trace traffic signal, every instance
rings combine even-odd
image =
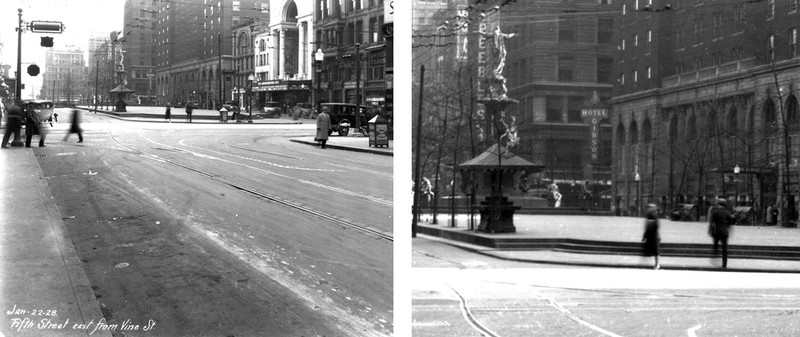
[[[41,41],[40,45],[44,47],[53,47],[53,38],[51,37],[41,37]]]
[[[27,73],[31,76],[36,76],[40,73],[40,69],[37,65],[33,64],[27,67]]]

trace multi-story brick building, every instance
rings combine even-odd
[[[232,71],[233,27],[246,20],[264,21],[269,20],[270,5],[265,1],[239,0],[223,0],[219,1],[201,0],[191,0],[179,2],[157,2],[156,27],[155,39],[156,47],[155,63],[156,93],[161,101],[176,104],[184,102],[193,102],[201,107],[214,108],[220,106],[220,100],[227,100],[223,94],[223,87],[232,88],[232,77],[222,75],[225,71]]]
[[[668,2],[627,0],[616,3],[618,52],[616,64],[617,94],[612,101],[615,194],[622,209],[638,210],[643,203],[656,202],[668,209],[677,203],[690,202],[699,205],[697,215],[702,215],[708,199],[719,196],[730,198],[736,206],[754,206],[761,216],[767,205],[777,204],[785,220],[796,219],[798,184],[797,164],[800,159],[800,118],[797,103],[800,69],[797,47],[798,10],[796,1],[729,2],[725,1],[687,1]]]
[[[580,206],[579,196],[582,192],[582,184],[589,180],[589,187],[595,194],[595,206],[606,207],[610,204],[611,164],[611,126],[606,118],[599,118],[594,126],[582,111],[591,108],[603,108],[612,95],[613,83],[612,72],[615,44],[613,40],[613,16],[605,14],[613,8],[604,1],[583,0],[566,2],[517,2],[502,8],[496,22],[505,33],[516,33],[515,37],[506,40],[508,52],[507,63],[508,96],[520,101],[509,109],[517,114],[520,143],[514,152],[523,157],[542,163],[546,168],[540,179],[558,182],[565,197],[564,206]]]
[[[358,95],[361,104],[372,102],[382,106],[385,95],[385,44],[382,28],[384,21],[384,0],[337,1],[333,0],[315,0],[314,16],[317,24],[316,33],[317,48],[311,48],[307,54],[309,62],[314,60],[312,53],[321,48],[325,56],[321,66],[321,86],[326,96],[320,97],[322,101],[355,103]],[[357,67],[361,67],[360,72],[361,77],[357,79]],[[362,91],[356,96],[357,88]]]
[[[61,49],[47,49],[45,53],[45,65],[42,76],[42,85],[39,97],[43,99],[48,99],[60,104],[76,104],[83,101],[89,94],[88,80],[87,78],[88,70],[85,63],[85,55],[84,51],[76,47],[68,47]]]

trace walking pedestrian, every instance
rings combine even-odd
[[[165,118],[170,124],[171,122],[171,107],[170,103],[167,103],[166,108]]]
[[[69,130],[64,139],[64,142],[66,142],[69,136],[73,133],[77,133],[79,138],[78,144],[83,142],[82,130],[80,126],[80,111],[76,109],[72,109],[72,116],[71,125]]]
[[[713,257],[716,258],[720,244],[722,249],[722,268],[727,268],[727,257],[728,241],[730,233],[730,227],[734,220],[734,219],[727,207],[727,201],[723,198],[719,198],[717,201],[717,206],[711,210],[711,220],[709,228],[709,233],[712,237],[713,241]]]
[[[8,143],[10,138],[12,134],[15,134],[15,137],[20,137],[21,125],[24,117],[20,108],[18,105],[14,104],[7,109],[7,120],[5,130],[2,141],[0,147],[5,148],[9,148]]]
[[[653,256],[655,260],[654,269],[656,270],[660,269],[659,259],[660,249],[660,244],[659,223],[657,217],[657,208],[655,204],[648,204],[646,209],[645,222],[645,228],[642,240],[643,256]]]
[[[192,121],[192,117],[193,107],[191,103],[187,103],[186,108],[186,110],[187,118],[190,124]]]
[[[26,127],[26,134],[25,147],[31,147],[31,143],[33,135],[39,135],[39,147],[45,147],[45,143],[46,133],[43,126],[38,114],[32,106],[28,106],[26,109],[25,119]]]
[[[315,138],[315,140],[321,144],[321,148],[324,149],[326,148],[326,143],[329,137],[330,130],[331,124],[328,107],[323,107],[322,111],[317,117],[317,132]]]

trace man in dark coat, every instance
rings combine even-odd
[[[728,240],[730,233],[730,227],[734,220],[734,219],[727,207],[727,203],[725,199],[720,198],[717,202],[717,206],[712,209],[710,213],[710,222],[709,233],[713,239],[713,256],[717,255],[719,244],[722,246],[722,268],[727,268],[727,256]]]
[[[645,229],[642,240],[643,254],[645,256],[654,256],[655,260],[654,269],[660,269],[659,259],[660,249],[660,244],[659,223],[657,217],[657,208],[655,204],[647,204],[647,212],[645,218]]]
[[[21,124],[23,124],[24,116],[19,106],[15,104],[11,106],[7,109],[7,121],[2,141],[2,148],[8,148],[8,144],[12,134],[15,134],[15,137],[20,137]]]
[[[189,123],[193,122],[192,121],[192,117],[193,107],[191,103],[187,103],[186,108],[187,120],[188,118]]]
[[[165,119],[169,122],[171,122],[171,107],[170,103],[167,103],[166,108]]]
[[[38,114],[32,106],[28,106],[26,110],[25,118],[26,128],[26,136],[25,147],[31,147],[31,143],[33,135],[39,135],[40,138],[39,143],[39,147],[45,147],[44,140],[45,142],[45,131]]]

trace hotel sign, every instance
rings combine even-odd
[[[609,117],[609,112],[607,108],[599,108],[593,107],[591,108],[585,108],[581,109],[581,116],[590,126],[590,148],[591,162],[595,163],[599,162],[599,125],[601,121]]]

